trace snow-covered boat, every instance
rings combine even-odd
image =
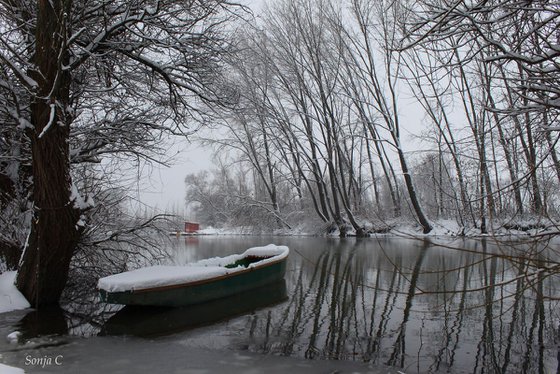
[[[240,254],[202,260],[185,266],[151,266],[121,273],[102,278],[98,282],[98,287],[102,301],[115,304],[135,305],[170,306],[182,306],[200,303],[229,296],[268,284],[284,278],[289,249],[285,246],[272,245],[251,248]]]

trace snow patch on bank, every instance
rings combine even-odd
[[[101,278],[98,282],[98,288],[110,292],[119,292],[166,286],[191,282],[201,281],[242,271],[247,268],[241,266],[234,268],[225,268],[224,266],[230,264],[247,256],[264,257],[270,257],[256,263],[252,263],[247,267],[250,268],[276,261],[286,258],[289,253],[288,247],[271,244],[263,247],[254,247],[247,250],[242,254],[211,258],[203,260],[183,266],[154,266],[146,267]]]
[[[6,365],[0,363],[0,373],[5,374],[22,374],[26,372],[23,369]]]
[[[362,221],[362,226],[367,236],[372,237],[389,235],[409,237],[454,237],[475,238],[491,236],[529,238],[536,236],[560,236],[560,222],[550,219],[526,217],[517,217],[491,220],[487,221],[487,233],[482,233],[480,227],[468,222],[464,225],[453,219],[439,219],[431,221],[432,229],[428,234],[424,234],[422,226],[412,220],[403,218],[382,219]],[[251,235],[302,236],[317,236],[340,237],[339,227],[332,223],[325,223],[314,221],[305,221],[288,228],[267,230],[250,227],[231,227],[215,228],[210,226],[197,231],[196,235],[234,236]],[[356,231],[348,223],[345,230],[348,237],[356,236]]]
[[[11,344],[16,344],[19,340],[22,334],[22,333],[18,331],[14,331],[6,336],[6,340]]]
[[[529,238],[537,236],[556,236],[560,235],[560,223],[552,220],[538,219],[497,220],[487,221],[487,233],[482,233],[480,227],[476,227],[471,224],[463,225],[452,219],[442,219],[431,221],[432,229],[428,234],[423,234],[423,227],[415,222],[397,219],[391,219],[384,221],[368,222],[364,223],[364,228],[368,236],[373,237],[390,235],[394,236],[411,237],[417,238],[422,237],[462,237],[466,238],[495,237],[508,237]],[[337,227],[331,224],[331,230],[323,231],[323,235],[334,237],[338,237],[340,233]],[[356,233],[350,225],[347,225],[347,236],[355,236]]]
[[[249,235],[254,234],[254,228],[250,227],[237,227],[215,228],[211,226],[203,229],[198,230],[195,234],[202,235]]]
[[[269,231],[248,226],[242,227],[241,226],[233,227],[215,228],[211,226],[201,229],[196,232],[196,235],[227,236],[238,236],[267,234],[271,234],[277,236],[317,236],[316,228],[313,224],[307,223],[301,223],[293,225],[292,228],[282,228]]]
[[[3,313],[15,310],[25,309],[30,307],[29,303],[23,295],[17,289],[14,283],[15,283],[16,271],[3,272],[5,273],[0,274],[0,313]],[[4,372],[0,370],[0,372]]]
[[[440,219],[431,222],[433,229],[427,234],[422,234],[422,228],[419,224],[405,223],[407,222],[393,224],[387,234],[392,234],[416,237],[434,237],[438,236],[474,238],[491,236],[496,237],[506,237],[504,236],[523,238],[528,238],[541,235],[555,236],[560,234],[560,223],[550,220],[525,219],[509,220],[495,220],[487,222],[487,233],[482,233],[479,227],[474,227],[471,225],[462,226],[457,221]]]

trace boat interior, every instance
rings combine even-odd
[[[254,263],[273,257],[273,256],[260,257],[258,256],[247,256],[232,263],[224,266],[227,268],[235,268],[241,266],[247,268],[250,264]]]

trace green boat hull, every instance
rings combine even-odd
[[[100,299],[107,303],[130,305],[159,306],[166,306],[177,307],[203,303],[208,301],[227,297],[269,284],[284,279],[286,267],[286,258],[279,261],[243,270],[228,275],[202,281],[188,283],[141,290],[135,290],[120,292],[109,292],[100,288]]]

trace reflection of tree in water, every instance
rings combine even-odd
[[[557,369],[555,361],[558,338],[558,264],[550,260],[544,252],[515,255],[482,240],[472,250],[454,251],[423,242],[410,251],[370,250],[366,241],[348,241],[326,248],[315,260],[297,255],[297,272],[288,275],[291,299],[282,307],[265,315],[253,316],[250,337],[265,336],[265,341],[256,341],[252,349],[263,352],[300,356],[312,359],[350,359],[394,366],[418,372],[452,372],[461,370],[496,373],[522,372],[541,373]]]

